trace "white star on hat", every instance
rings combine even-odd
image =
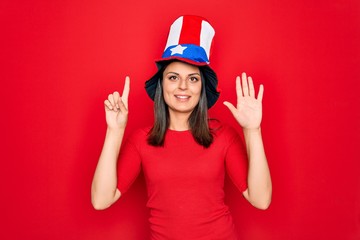
[[[177,45],[177,46],[169,50],[171,50],[171,55],[178,54],[183,54],[183,51],[188,47],[184,47],[180,45]]]

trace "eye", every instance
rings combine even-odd
[[[189,78],[190,82],[195,82],[199,81],[199,78],[194,76],[192,76]]]
[[[167,78],[170,80],[174,80],[172,81],[177,80],[177,76],[175,75],[171,75]]]

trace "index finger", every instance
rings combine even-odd
[[[126,76],[125,81],[123,92],[121,98],[125,106],[128,107],[128,99],[130,88],[130,80],[129,76]]]

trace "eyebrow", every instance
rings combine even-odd
[[[167,72],[166,75],[171,74],[178,75],[176,76],[181,75],[179,73],[175,72]],[[192,73],[190,74],[187,75],[190,76],[196,75],[200,76],[200,74],[198,73]]]

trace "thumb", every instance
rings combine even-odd
[[[232,103],[226,101],[222,103],[224,104],[224,105],[228,107],[228,108],[234,116],[235,114],[236,116],[236,112],[237,110]]]

